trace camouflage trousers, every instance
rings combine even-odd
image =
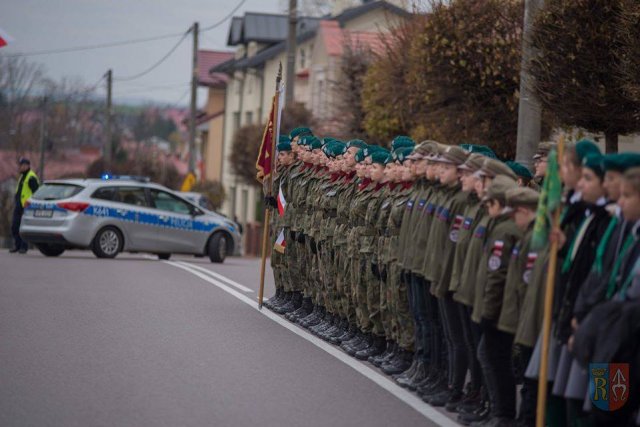
[[[329,238],[319,243],[317,253],[318,251],[318,269],[320,282],[319,287],[320,299],[328,311],[333,314],[339,314],[338,298],[337,297],[336,277],[334,266],[334,257],[335,255],[332,244],[332,240]]]
[[[392,334],[400,347],[411,351],[414,349],[415,333],[415,326],[413,316],[411,312],[407,285],[401,279],[401,270],[395,262],[388,265],[388,276],[391,300],[389,306],[392,318],[393,331]]]
[[[303,244],[297,242],[289,232],[286,241],[286,251],[285,249],[287,269],[289,277],[290,291],[303,292],[304,290],[304,285],[307,273],[305,267],[304,259],[305,257],[305,248]]]
[[[370,322],[367,304],[366,285],[363,285],[363,279],[362,278],[365,273],[365,265],[369,261],[358,254],[350,259],[350,270],[352,274],[351,283],[351,296],[355,308],[356,318],[356,323],[360,330],[364,332],[370,332]]]
[[[334,259],[334,266],[336,285],[336,292],[337,296],[340,316],[347,319],[350,324],[355,323],[356,319],[355,306],[353,305],[351,287],[351,274],[349,268],[350,265],[349,261],[350,259],[345,252],[347,248],[343,245],[337,247]]]
[[[381,299],[381,281],[373,272],[371,263],[369,261],[367,271],[365,278],[367,297],[367,307],[369,315],[369,319],[371,326],[371,331],[374,335],[383,336],[384,332],[382,321],[380,305]]]
[[[398,340],[394,333],[397,331],[396,318],[392,315],[391,306],[393,301],[392,296],[392,289],[389,282],[388,271],[388,267],[385,267],[387,277],[385,277],[380,282],[380,314],[382,326],[386,338],[394,341]]]

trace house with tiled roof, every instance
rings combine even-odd
[[[239,181],[232,172],[229,163],[229,155],[235,131],[246,125],[265,122],[273,96],[276,77],[280,62],[286,68],[286,41],[288,29],[288,16],[247,12],[244,16],[232,18],[227,40],[229,46],[235,48],[234,57],[208,70],[212,74],[225,73],[228,77],[224,111],[224,135],[223,182],[228,196],[222,210],[229,217],[237,216],[242,223],[255,221],[257,202],[260,196],[259,190]],[[301,103],[323,121],[331,121],[335,114],[334,107],[336,94],[330,84],[337,79],[340,67],[340,59],[346,46],[359,46],[377,51],[382,45],[382,40],[388,31],[410,15],[404,1],[359,1],[333,0],[334,12],[329,16],[319,18],[298,16],[294,95],[296,103]]]
[[[199,50],[197,56],[198,86],[207,88],[207,97],[205,111],[196,118],[197,136],[196,146],[201,157],[198,161],[198,167],[202,178],[221,182],[223,178],[223,133],[226,90],[229,79],[228,74],[221,72],[210,72],[211,69],[233,58],[235,53],[228,51]]]

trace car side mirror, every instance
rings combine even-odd
[[[192,207],[191,210],[191,215],[194,216],[199,216],[204,214],[204,213],[201,209],[194,207]]]

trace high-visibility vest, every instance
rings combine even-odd
[[[26,175],[24,179],[22,187],[20,196],[21,206],[24,207],[25,203],[33,194],[31,189],[28,183],[32,176],[38,181],[37,175],[31,170],[29,170]],[[20,180],[18,180],[18,186],[15,191],[17,192],[20,184]]]

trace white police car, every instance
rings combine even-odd
[[[90,248],[98,258],[114,258],[120,251],[156,253],[160,259],[167,259],[174,253],[208,256],[212,262],[223,262],[227,254],[241,254],[241,239],[236,224],[220,215],[197,206],[168,189],[142,178],[105,176],[101,179],[74,179],[46,181],[36,192],[26,204],[19,235],[26,241],[34,244],[45,256],[57,256],[71,248]]]

